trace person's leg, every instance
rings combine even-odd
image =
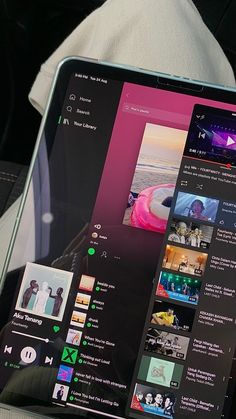
[[[80,24],[43,65],[30,93],[31,103],[42,113],[44,108],[56,66],[61,59],[70,55],[90,57],[130,65],[205,81],[227,85],[236,85],[232,69],[220,46],[207,28],[196,8],[191,0],[107,0],[103,5],[92,13]]]

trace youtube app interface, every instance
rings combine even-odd
[[[1,389],[0,402],[15,403],[20,400],[21,406],[41,405],[43,413],[58,412],[100,414],[112,417],[149,417],[210,419],[229,418],[235,384],[236,312],[235,308],[236,236],[236,106],[185,94],[76,73],[70,79],[62,109],[57,116],[57,126],[53,144],[46,142],[50,127],[45,128],[8,270],[1,305],[6,301],[12,283],[16,289],[10,315],[1,331],[0,383]],[[32,196],[34,204],[30,211]]]

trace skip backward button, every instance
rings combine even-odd
[[[12,352],[13,347],[11,346],[9,346],[5,345],[4,352],[4,353],[11,354]]]

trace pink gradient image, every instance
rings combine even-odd
[[[178,130],[188,131],[192,113],[195,104],[199,104],[216,107],[223,109],[236,110],[234,106],[224,103],[197,97],[144,86],[139,86],[136,84],[125,83],[122,92],[105,164],[90,225],[98,224],[105,225],[123,225],[124,213],[127,207],[127,200],[131,187],[144,132],[147,124],[153,124],[167,128],[167,127]],[[168,142],[169,138],[165,136],[162,141]]]
[[[172,198],[183,152],[186,140],[187,131],[155,124],[147,123],[144,132],[132,183],[128,199],[128,204],[124,216],[123,223],[130,226],[158,232],[164,233],[169,215]]]

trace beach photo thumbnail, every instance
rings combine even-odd
[[[191,332],[195,314],[195,310],[193,308],[182,306],[175,304],[157,300],[154,304],[150,321],[153,325],[164,326],[172,329],[181,330],[188,332]]]
[[[66,339],[66,343],[71,344],[76,346],[80,346],[82,336],[82,332],[74,329],[69,329],[67,335]]]
[[[166,298],[178,301],[182,301],[186,303],[197,305],[199,301],[199,297],[201,286],[201,281],[197,278],[192,278],[185,276],[168,272],[161,271],[160,274],[156,292],[156,295],[163,298]]]
[[[201,277],[204,273],[208,254],[180,247],[170,245],[166,245],[165,253],[162,265],[163,268],[170,269],[182,273],[189,274]]]
[[[75,306],[75,307],[85,309],[87,310],[88,309],[91,298],[89,295],[78,292],[76,297]]]
[[[174,407],[176,402],[176,398],[175,394],[170,391],[163,389],[163,387],[159,388],[141,384],[137,383],[135,386],[134,392],[131,403],[131,408],[138,411],[170,419],[174,419]]]
[[[168,332],[154,328],[149,328],[146,337],[144,351],[151,352],[158,355],[163,355],[168,357],[180,359],[185,360],[186,358],[189,342],[190,339],[188,337],[177,335],[178,334]]]
[[[72,314],[72,315],[71,319],[70,324],[77,327],[83,328],[86,320],[87,314],[86,314],[82,312],[76,311],[74,310]]]
[[[81,277],[79,285],[79,289],[85,291],[92,292],[94,285],[95,281],[95,277],[94,277],[87,275],[83,274]]]
[[[123,224],[138,228],[161,233],[165,232],[171,204],[177,178],[185,144],[187,135],[186,131],[159,125],[147,123],[144,132],[130,191],[127,201],[127,206],[123,220]]]
[[[170,226],[170,231],[168,235],[168,241],[185,245],[186,246],[198,248],[203,249],[208,249],[210,245],[212,237],[213,231],[213,227],[208,225],[203,224],[199,221],[185,220],[178,218],[172,218]]]
[[[171,387],[175,388],[179,388],[183,371],[183,364],[177,364],[164,359],[151,357],[143,355],[140,365],[138,375],[138,380],[146,381],[153,384],[171,388]]]
[[[23,311],[35,315],[60,321],[62,321],[69,292],[73,275],[74,273],[46,266],[28,262],[25,269],[15,308],[17,310]]]
[[[183,192],[178,192],[177,198],[174,210],[174,213],[177,215],[183,216],[203,221],[214,222],[215,220],[218,208],[219,202],[218,200],[211,198]]]
[[[56,383],[54,388],[52,398],[57,400],[58,402],[63,401],[65,402],[67,399],[69,388],[69,386],[64,385],[57,383]]]

